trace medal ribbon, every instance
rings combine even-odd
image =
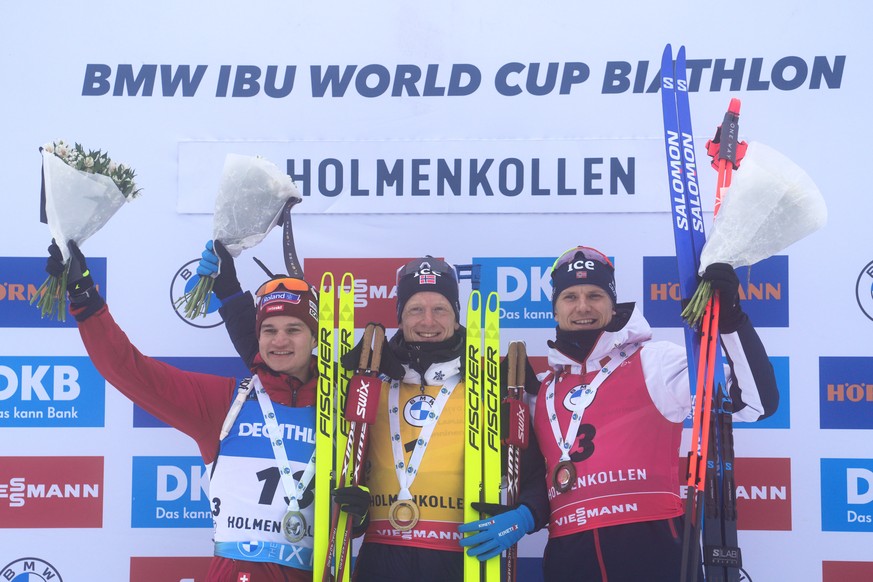
[[[299,502],[315,473],[315,454],[314,450],[299,482],[295,482],[276,418],[273,405],[257,375],[255,375],[252,380],[260,407],[264,418],[284,489],[289,500],[288,511],[299,511]]]
[[[398,500],[412,500],[410,489],[420,466],[431,436],[435,428],[446,402],[461,379],[460,374],[455,374],[446,380],[441,389],[428,416],[425,426],[421,429],[407,467],[404,462],[404,452],[401,440],[399,402],[400,385],[399,381],[393,381],[389,390],[388,405],[389,426],[392,436],[392,450],[395,466],[395,470],[400,487]]]
[[[557,377],[555,373],[551,372],[551,380],[545,394],[546,407],[549,418],[549,422],[555,439],[561,453],[560,461],[570,461],[569,450],[578,430],[585,410],[593,401],[599,388],[617,367],[636,352],[640,348],[640,343],[634,343],[628,350],[620,345],[608,354],[606,364],[602,367],[592,383],[581,385],[581,394],[578,403],[574,406],[570,422],[567,428],[566,436],[562,438],[560,432],[560,428],[555,409],[555,388]],[[614,366],[609,365],[617,358]]]
[[[219,439],[220,441],[227,437],[245,402],[254,386],[252,382],[252,378],[246,378],[239,386],[237,395],[231,406],[222,426]]]

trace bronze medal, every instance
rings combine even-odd
[[[552,482],[555,488],[558,492],[563,493],[570,490],[575,484],[577,476],[575,466],[572,461],[560,461],[555,467],[552,474]]]
[[[282,519],[282,532],[284,536],[289,542],[294,543],[298,542],[305,537],[307,528],[305,519],[302,513],[298,511],[288,511]]]
[[[393,528],[399,531],[408,531],[414,528],[420,518],[420,511],[417,505],[411,500],[397,500],[390,505],[389,510],[388,519]]]

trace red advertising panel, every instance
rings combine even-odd
[[[868,582],[873,580],[873,562],[854,562],[824,561],[822,564],[822,582]]]
[[[735,474],[738,520],[738,530],[790,531],[792,527],[791,512],[790,458],[736,458],[735,463]],[[680,457],[680,491],[684,500],[687,487],[686,469],[687,457]]]
[[[104,457],[0,457],[0,528],[102,528]]]
[[[211,559],[211,557],[130,557],[130,582],[206,582],[206,577]]]

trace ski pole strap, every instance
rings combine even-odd
[[[251,391],[255,387],[251,378],[246,378],[239,384],[237,396],[231,406],[221,428],[219,440],[223,440],[229,434],[231,429]]]
[[[283,252],[286,269],[289,277],[304,278],[303,270],[296,252],[291,221],[291,210],[295,204],[302,200],[298,198],[290,198],[287,202],[282,211],[283,228]]]
[[[378,412],[378,401],[382,383],[378,376],[378,370],[381,360],[382,347],[384,342],[384,328],[375,324],[368,324],[364,332],[358,368],[355,375],[349,380],[347,396],[343,416],[347,421],[371,424],[375,422]]]
[[[529,439],[528,427],[529,425],[528,410],[522,399],[508,398],[509,410],[509,431],[505,445],[512,447],[516,447],[520,449],[526,449],[528,445]]]

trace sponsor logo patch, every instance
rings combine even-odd
[[[409,258],[313,258],[305,260],[305,270],[308,279],[318,285],[325,272],[332,272],[338,286],[343,273],[351,271],[354,276],[355,314],[355,328],[364,328],[368,322],[380,322],[389,327],[397,321],[396,288],[396,279],[397,269],[413,259]]]
[[[0,357],[0,427],[104,427],[105,393],[105,382],[88,357],[35,357]]]
[[[130,582],[153,582],[161,580],[177,582],[206,582],[206,578],[212,557],[130,557]]]
[[[436,418],[432,411],[435,401],[433,397],[423,394],[409,399],[405,404],[403,411],[405,421],[412,426],[421,427],[435,422]]]
[[[737,521],[738,530],[792,531],[791,505],[791,481],[790,458],[737,458],[734,463],[735,483],[738,516]],[[679,463],[680,494],[683,499],[687,497],[686,457],[681,457]]]
[[[196,259],[186,263],[175,273],[170,284],[170,305],[178,317],[191,326],[202,328],[212,328],[222,324],[222,320],[218,312],[221,303],[215,295],[211,293],[205,316],[198,316],[194,318],[186,318],[184,303],[179,303],[185,294],[193,290],[200,278],[196,271],[200,259]]]
[[[60,573],[53,565],[39,558],[28,557],[16,560],[3,567],[0,571],[0,579],[13,582],[39,582],[43,581],[64,582]]]
[[[133,457],[131,528],[213,528],[213,517],[208,494],[209,476],[200,457]]]
[[[856,283],[856,299],[861,310],[867,318],[873,320],[873,260],[862,269]]]
[[[873,459],[856,459],[822,458],[821,463],[821,491],[822,531],[873,532]]]
[[[740,297],[743,309],[757,327],[789,327],[789,317],[788,256],[778,255],[758,262],[752,268],[746,267],[737,268],[736,272],[740,282]],[[681,318],[681,298],[678,271],[675,257],[665,257],[645,256],[643,260],[643,310],[646,318],[653,327],[682,327],[684,323]]]
[[[53,317],[41,317],[40,309],[30,302],[37,294],[38,289],[46,279],[46,257],[0,257],[0,327],[21,328],[76,328],[76,321],[66,310],[66,321],[62,322]],[[89,256],[86,261],[95,284],[103,297],[107,298],[106,273],[106,258]],[[67,309],[65,304],[62,309]]]
[[[820,429],[873,429],[873,357],[819,357],[820,406]]]
[[[104,457],[0,457],[0,528],[101,528],[103,524],[103,499]]]

